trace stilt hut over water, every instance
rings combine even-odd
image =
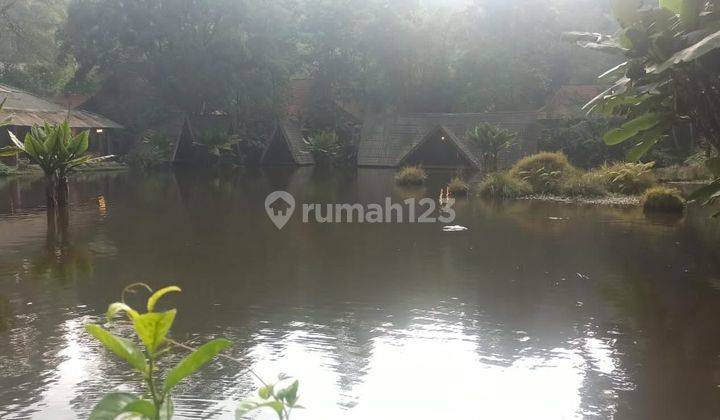
[[[124,128],[120,124],[100,115],[77,109],[67,109],[62,106],[31,94],[23,90],[11,86],[0,84],[0,101],[5,101],[3,108],[0,112],[0,120],[10,119],[8,130],[13,132],[19,139],[23,139],[32,126],[46,123],[56,125],[68,121],[71,128],[76,131],[89,130],[90,134],[90,152],[98,154],[113,154],[122,149],[112,131]],[[0,148],[10,144],[10,140],[6,130],[0,130]]]

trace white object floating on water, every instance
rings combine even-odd
[[[443,229],[444,232],[455,232],[464,231],[468,230],[468,228],[463,226],[457,225],[451,225],[447,226],[444,226]]]
[[[547,218],[550,220],[557,221],[565,220],[565,218],[561,217],[556,217],[552,216]]]

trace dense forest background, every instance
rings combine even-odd
[[[596,83],[596,76],[618,59],[578,48],[561,39],[563,31],[578,30],[611,33],[616,29],[608,0],[273,0],[0,0],[3,30],[0,39],[0,81],[51,97],[61,93],[91,93],[112,99],[119,109],[112,115],[131,127],[171,108],[195,115],[219,111],[244,116],[272,113],[281,105],[291,78],[312,78],[314,97],[320,102],[330,98],[356,102],[373,109],[409,112],[475,112],[538,109],[550,93],[563,84]],[[130,108],[134,115],[117,116]]]

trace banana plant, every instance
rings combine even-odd
[[[46,195],[48,208],[63,207],[67,205],[68,191],[67,175],[75,168],[81,165],[101,161],[113,157],[112,155],[97,157],[86,155],[89,144],[89,131],[84,131],[74,136],[67,121],[59,125],[53,126],[46,123],[42,126],[33,126],[22,143],[12,132],[8,132],[13,145],[0,149],[0,156],[11,156],[23,153],[29,156],[31,160],[39,165],[43,171],[46,179]]]
[[[619,116],[627,119],[623,125],[604,134],[604,142],[609,145],[632,142],[626,159],[637,162],[657,143],[672,133],[673,128],[680,124],[692,123],[697,130],[716,151],[720,150],[720,0],[659,0],[657,7],[647,7],[642,0],[613,0],[613,11],[621,29],[612,36],[593,33],[574,32],[565,34],[567,38],[586,48],[619,54],[622,62],[601,75],[600,79],[609,83],[610,87],[586,104],[585,108],[588,112]],[[708,166],[717,178],[713,183],[695,192],[691,198],[706,203],[712,203],[720,197],[720,158],[708,158]]]
[[[498,165],[498,156],[502,150],[511,148],[514,144],[517,135],[516,134],[498,127],[486,123],[482,123],[468,130],[467,137],[475,143],[481,152],[487,166],[488,171],[493,172],[497,171]]]
[[[117,336],[97,324],[86,324],[85,329],[107,349],[128,363],[133,369],[141,374],[147,388],[146,395],[140,396],[125,392],[114,392],[106,395],[99,401],[90,414],[89,420],[109,420],[121,417],[125,418],[153,420],[168,419],[172,418],[173,408],[171,393],[176,385],[209,362],[230,345],[228,340],[221,338],[212,340],[197,348],[166,372],[164,380],[160,380],[159,360],[171,349],[172,343],[168,336],[176,315],[176,310],[156,311],[155,307],[159,300],[167,294],[182,291],[178,286],[168,286],[153,292],[147,284],[137,283],[126,288],[123,292],[121,301],[110,304],[106,314],[108,322],[120,315],[124,314],[131,323],[136,336],[142,347],[129,339]],[[125,303],[124,298],[125,294],[139,288],[147,289],[151,294],[147,301],[147,312],[141,313]]]

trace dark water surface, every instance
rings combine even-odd
[[[72,209],[69,226],[49,234],[43,206],[42,182],[0,179],[0,418],[83,419],[103,392],[133,389],[127,367],[84,334],[83,324],[97,320],[126,284],[140,281],[159,286],[178,283],[185,291],[163,302],[179,309],[174,337],[199,342],[222,335],[235,342],[230,354],[247,362],[245,366],[218,360],[177,389],[176,412],[180,418],[233,418],[235,403],[257,385],[245,368],[251,367],[268,379],[283,371],[300,379],[303,410],[293,414],[296,419],[578,419],[717,419],[720,411],[720,227],[704,210],[692,208],[682,219],[646,219],[640,210],[520,201],[493,204],[476,199],[456,202],[457,223],[469,227],[467,232],[442,232],[442,225],[301,224],[297,216],[280,232],[265,217],[264,198],[271,190],[288,189],[302,202],[382,202],[387,195],[398,201],[411,196],[437,196],[443,174],[422,192],[394,188],[390,171],[368,169],[349,174],[326,174],[308,169],[212,175],[185,172],[145,175],[126,173],[78,175],[72,184]]]

